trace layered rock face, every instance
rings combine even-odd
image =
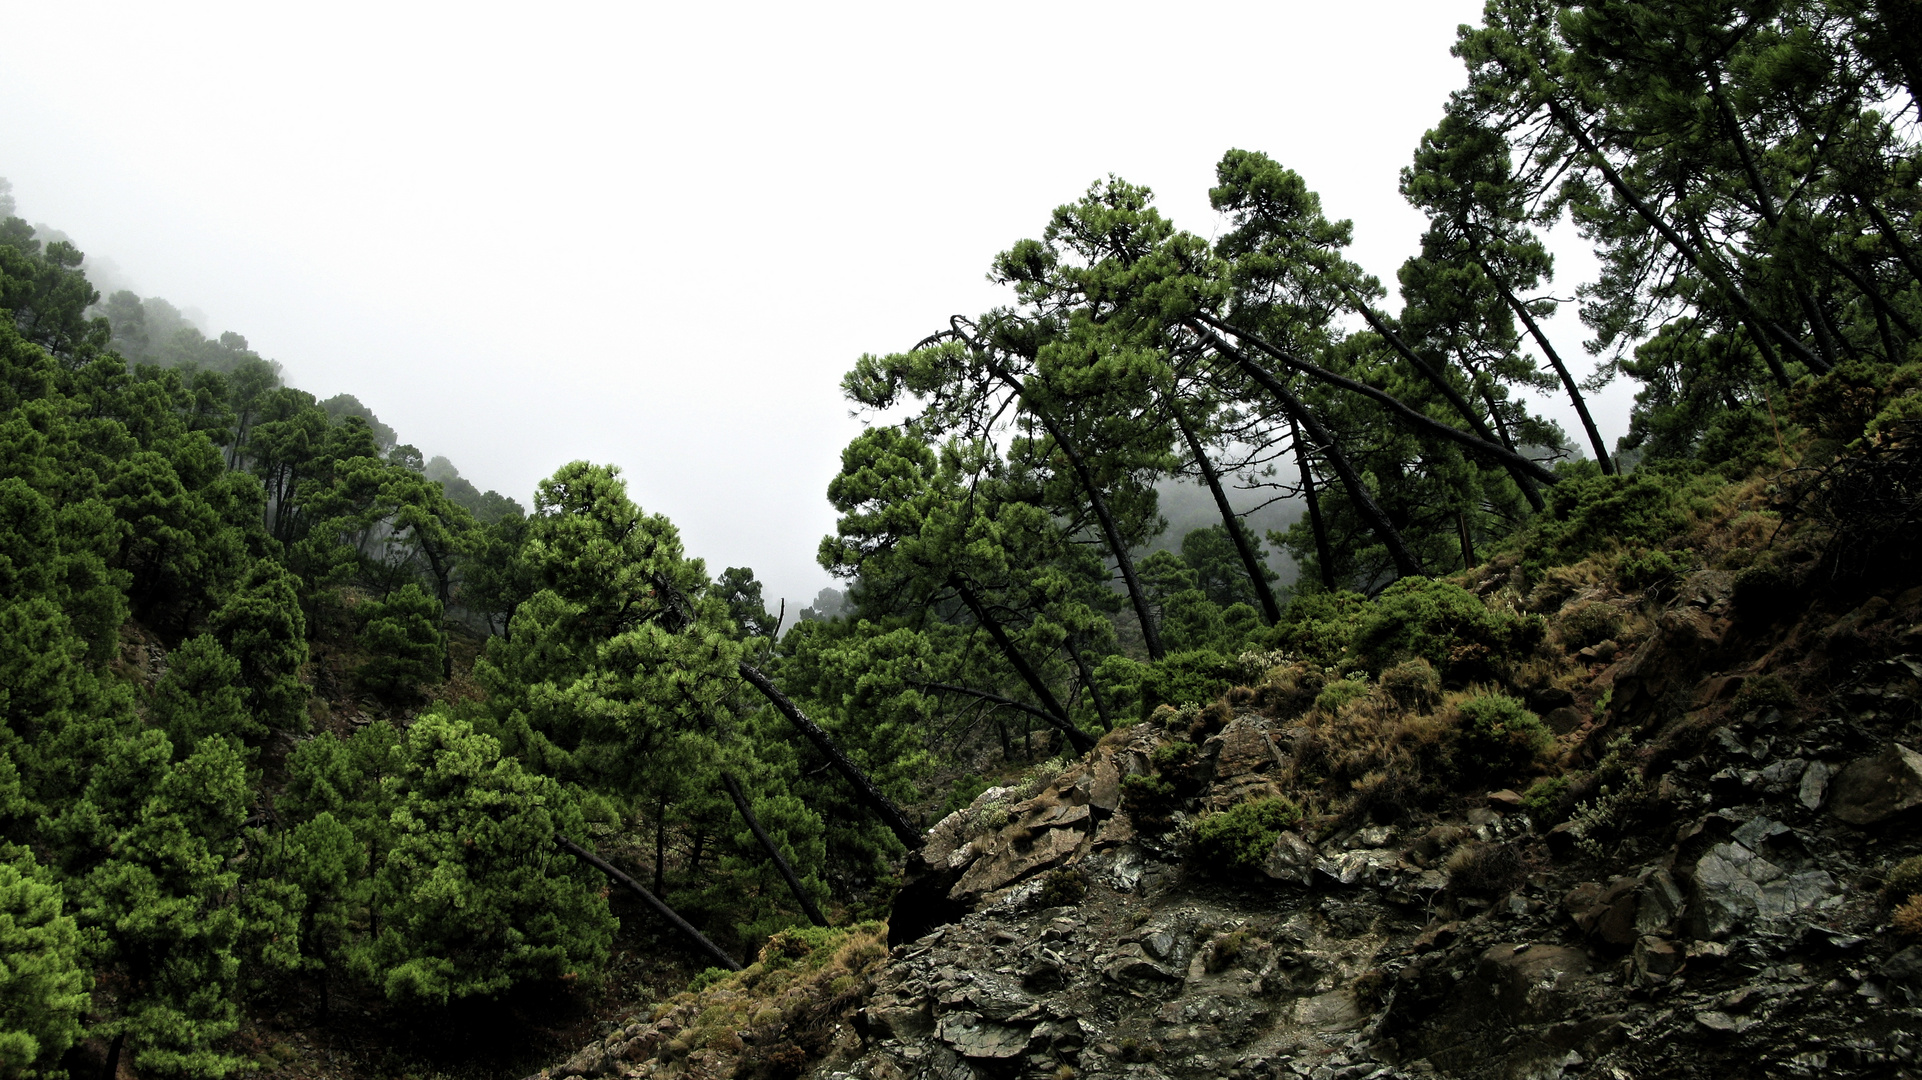
[[[550,1075],[811,1076],[826,1080],[1148,1078],[1606,1077],[1922,1077],[1922,949],[1893,930],[1881,880],[1895,861],[1922,851],[1922,659],[1922,629],[1890,621],[1880,649],[1816,647],[1831,687],[1823,703],[1793,718],[1770,706],[1734,714],[1724,703],[1756,669],[1723,671],[1729,625],[1708,595],[1625,655],[1595,657],[1594,680],[1628,702],[1587,742],[1637,751],[1636,765],[1550,828],[1539,802],[1509,790],[1460,792],[1438,807],[1340,826],[1314,816],[1278,833],[1253,863],[1213,863],[1197,854],[1196,825],[1210,814],[1289,792],[1303,727],[1244,705],[1197,746],[1167,751],[1196,730],[1170,714],[1110,734],[1096,750],[1032,794],[994,788],[930,830],[891,920],[890,955],[850,994],[818,1056],[777,1066],[754,1056],[751,1031],[739,1053],[662,1057],[660,1033],[637,1025],[592,1061]]]

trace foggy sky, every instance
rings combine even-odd
[[[0,0],[11,46],[0,70],[0,175],[12,179],[20,215],[65,231],[92,257],[109,259],[125,286],[204,313],[211,334],[233,329],[315,395],[352,392],[426,455],[447,455],[471,481],[527,501],[536,481],[575,457],[621,465],[642,508],[668,514],[712,570],[747,564],[793,612],[830,581],[812,556],[834,519],[823,490],[857,430],[837,383],[859,353],[904,349],[956,313],[975,313],[1004,299],[983,280],[992,255],[1043,227],[1049,211],[1111,172],[1151,187],[1177,225],[1212,237],[1217,222],[1205,199],[1214,164],[1228,147],[1263,150],[1302,173],[1332,216],[1356,220],[1355,259],[1390,285],[1425,224],[1396,194],[1397,174],[1463,74],[1448,50],[1458,22],[1479,20],[1480,0],[1233,4],[692,5],[688,4],[55,4]],[[1565,237],[1553,292],[1568,297],[1593,264]],[[1617,388],[1596,403],[1609,442],[1626,430],[1628,391]],[[1555,327],[1563,355],[1581,355],[1582,330],[1568,310]]]

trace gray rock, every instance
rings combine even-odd
[[[1735,1017],[1721,1011],[1707,1010],[1695,1014],[1695,1019],[1701,1026],[1713,1031],[1724,1033],[1738,1033],[1754,1025],[1757,1022],[1749,1018]]]
[[[1265,859],[1262,868],[1263,873],[1270,879],[1296,881],[1306,885],[1310,882],[1312,869],[1316,859],[1316,851],[1295,831],[1283,831]]]
[[[973,1013],[953,1012],[941,1017],[937,1025],[937,1037],[964,1057],[984,1059],[1005,1059],[1017,1057],[1025,1053],[1033,1039],[1031,1028],[993,1022]]]
[[[1328,877],[1344,885],[1389,883],[1402,863],[1398,852],[1384,849],[1363,849],[1343,852],[1336,856],[1317,860],[1315,868]]]
[[[1902,744],[1894,743],[1882,754],[1859,759],[1847,765],[1835,779],[1830,790],[1830,810],[1839,820],[1856,825],[1875,824],[1903,811],[1922,804],[1922,756]]]
[[[1568,1007],[1574,987],[1587,976],[1590,967],[1587,955],[1580,949],[1543,945],[1496,944],[1482,953],[1476,969],[1477,978],[1491,989],[1499,1011],[1515,1023],[1539,1023],[1559,1019]]]
[[[1118,950],[1115,958],[1103,968],[1103,973],[1107,978],[1121,982],[1132,982],[1157,981],[1179,983],[1184,979],[1183,974],[1150,959],[1138,944],[1129,944]]]
[[[1911,946],[1891,957],[1881,965],[1880,972],[1883,976],[1891,981],[1901,983],[1922,983],[1922,946]]]
[[[1798,794],[1803,805],[1810,810],[1819,810],[1824,802],[1833,771],[1829,765],[1820,761],[1814,761],[1802,774]]]
[[[552,1073],[555,1078],[587,1077],[598,1077],[610,1072],[615,1061],[608,1056],[599,1044],[588,1046],[576,1054]]]
[[[1790,874],[1741,843],[1725,843],[1714,846],[1696,865],[1690,918],[1695,937],[1722,938],[1736,928],[1754,922],[1767,923],[1781,921],[1816,905],[1837,891],[1833,877],[1821,870]]]

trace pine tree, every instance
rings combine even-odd
[[[82,1018],[89,1003],[90,978],[81,947],[81,938],[73,917],[65,913],[62,891],[28,851],[20,848],[0,864],[0,1073],[10,1077],[57,1076],[57,1060],[80,1035]]]
[[[392,818],[395,838],[377,873],[376,886],[383,917],[380,934],[359,950],[355,964],[393,1000],[443,1004],[456,999],[499,994],[521,980],[572,978],[600,967],[611,941],[614,920],[589,873],[552,843],[556,834],[585,835],[578,808],[554,780],[525,771],[517,760],[501,756],[500,743],[460,721],[429,713],[408,729],[399,772],[389,780],[400,794]]]

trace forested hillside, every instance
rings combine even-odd
[[[818,559],[844,586],[792,619],[768,612],[752,569],[708,567],[610,464],[561,463],[523,507],[407,444],[351,394],[317,401],[233,332],[210,339],[164,299],[94,289],[76,245],[0,210],[0,833],[0,1076],[521,1075],[617,1016],[752,962],[751,980],[818,951],[809,1024],[870,988],[886,917],[899,944],[975,902],[924,855],[924,831],[1000,783],[1036,796],[1084,755],[1147,739],[1124,805],[1158,857],[1234,863],[1245,831],[1267,852],[1281,829],[1383,827],[1512,785],[1546,830],[1699,750],[1710,726],[1676,687],[1619,701],[1595,677],[1707,572],[1779,624],[1922,582],[1922,332],[1922,10],[1911,0],[1713,4],[1494,0],[1454,46],[1468,76],[1401,172],[1401,191],[1429,224],[1390,288],[1347,258],[1355,224],[1328,219],[1310,182],[1260,149],[1224,152],[1209,196],[1220,226],[1164,219],[1149,190],[1110,176],[1046,214],[988,268],[1008,299],[855,359],[842,390],[874,423],[848,445],[826,494],[839,518]],[[1288,786],[1198,805],[1181,769],[1255,695],[1268,717],[1307,717]],[[1565,220],[1595,249],[1600,280],[1556,285],[1544,233]],[[1172,537],[1156,489],[1175,480],[1205,489],[1220,519]],[[1815,710],[1813,672],[1749,682],[1744,707]],[[1611,379],[1637,387],[1629,433],[1610,445],[1585,405]],[[795,1075],[827,1045],[810,1035],[741,1062],[745,1075]],[[1559,353],[1543,324],[1568,303],[1591,333],[1585,357]],[[1275,497],[1302,508],[1289,529],[1258,534],[1236,510]],[[1562,398],[1580,429],[1567,432],[1529,405]],[[1279,550],[1299,569],[1285,586],[1269,564]]]

